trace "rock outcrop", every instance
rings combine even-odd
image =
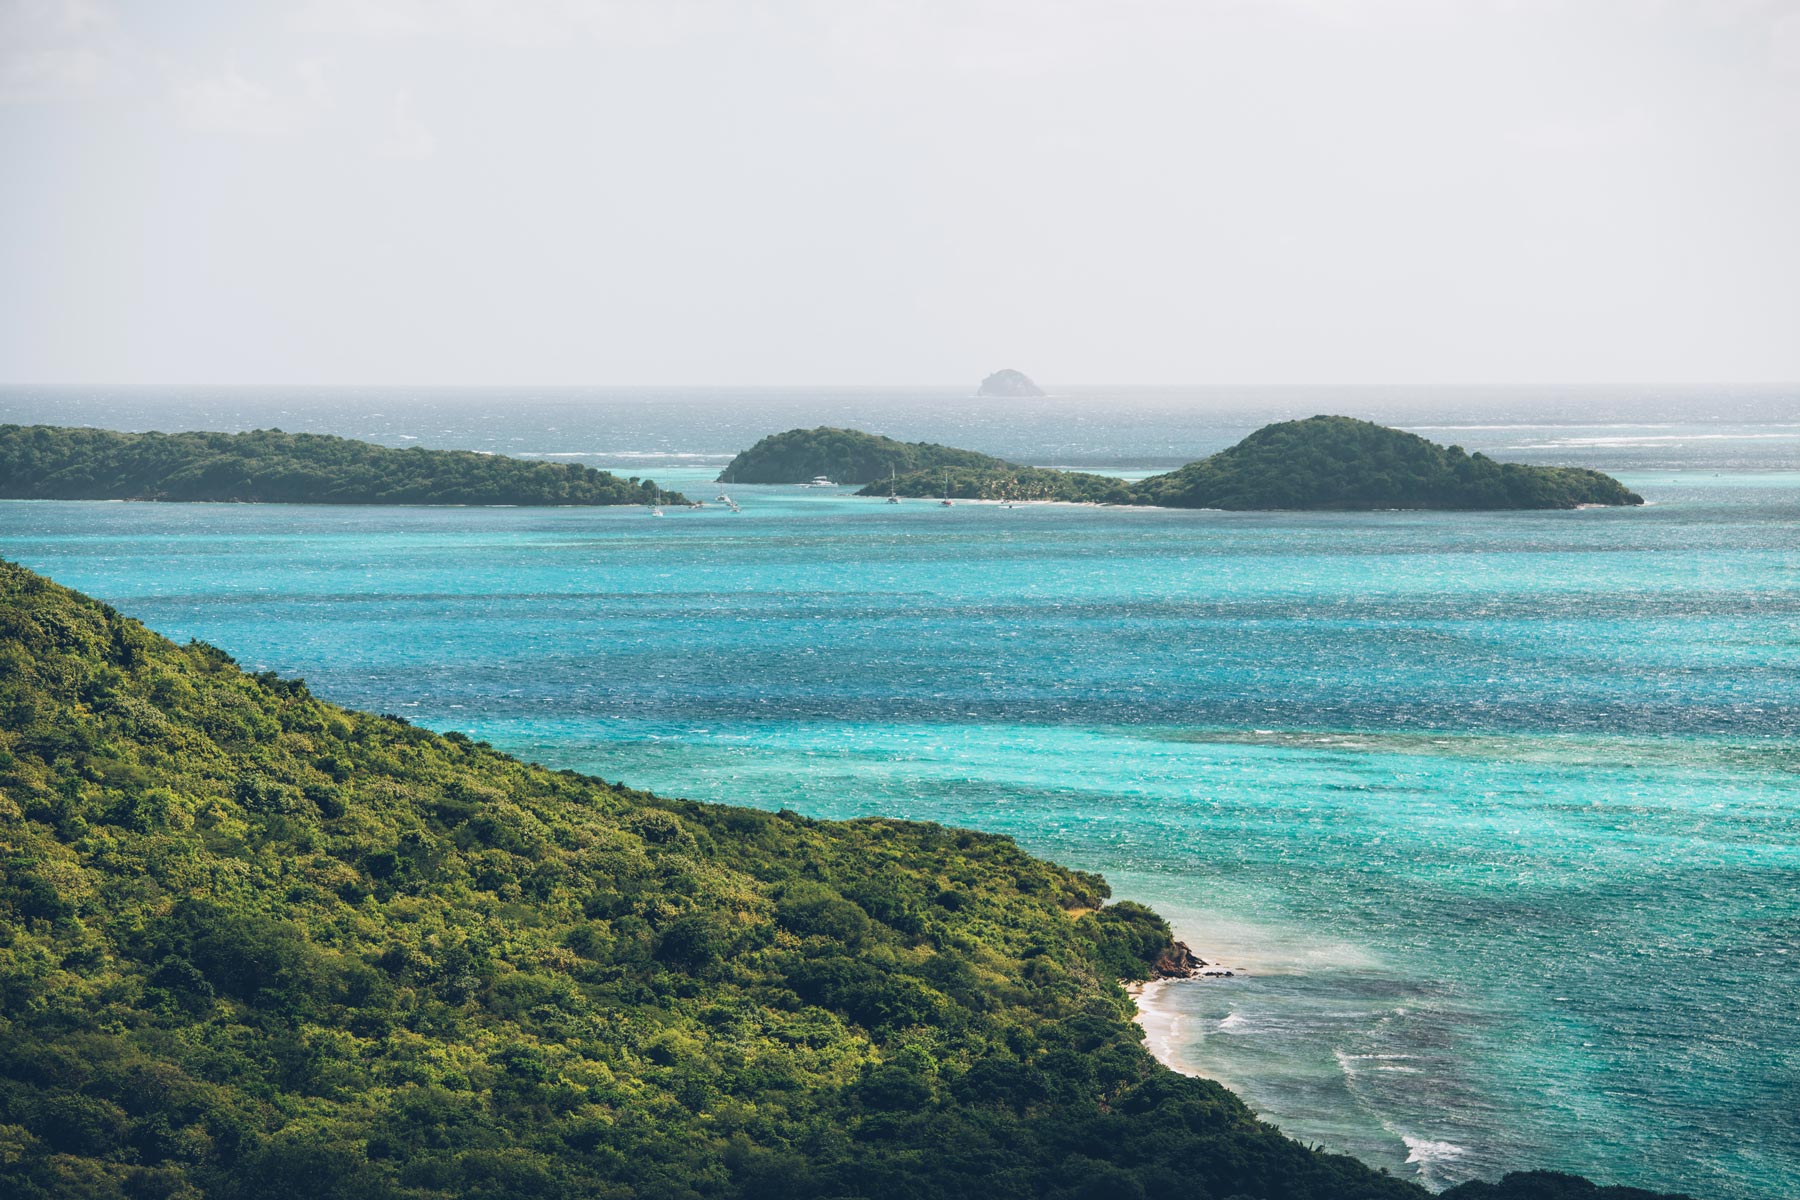
[[[1208,964],[1197,956],[1184,942],[1174,941],[1152,966],[1153,976],[1160,979],[1185,979],[1198,975]]]
[[[1046,394],[1026,375],[1014,369],[1002,369],[991,374],[983,380],[978,390],[978,395],[985,396],[1018,397],[1041,397]]]

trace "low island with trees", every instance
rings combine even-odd
[[[332,706],[298,680],[243,672],[222,649],[171,643],[106,605],[0,561],[0,1190],[11,1199],[502,1200],[1138,1197],[1159,1192],[1259,1200],[1432,1200],[1425,1188],[1283,1136],[1218,1083],[1174,1074],[1147,1054],[1122,980],[1146,979],[1175,948],[1163,919],[1136,903],[1110,903],[1103,879],[1025,855],[1009,838],[891,819],[841,822],[671,799],[514,759],[470,738]],[[1562,1175],[1530,1174],[1451,1190],[1448,1200],[1656,1200]]]
[[[821,476],[843,484],[862,484],[896,475],[951,467],[978,470],[1009,469],[1013,465],[998,457],[924,442],[905,442],[856,430],[820,427],[812,429],[795,429],[765,437],[746,450],[737,454],[719,475],[718,481],[751,484],[800,484]]]
[[[651,480],[631,480],[578,464],[560,464],[468,451],[415,448],[396,449],[349,438],[268,429],[245,432],[130,433],[86,428],[0,424],[0,499],[129,500],[391,505],[461,505],[586,506],[687,503],[681,494],[662,490]]]
[[[1319,416],[1265,426],[1230,448],[1175,470],[1133,483],[1096,475],[1006,465],[956,470],[920,470],[891,480],[891,491],[901,496],[1007,500],[1054,500],[1233,510],[1366,511],[1393,509],[1444,510],[1567,509],[1591,505],[1616,506],[1643,504],[1643,499],[1603,472],[1577,467],[1553,467],[1501,462],[1456,446],[1441,446],[1415,434],[1347,416]],[[881,480],[859,494],[888,495],[890,482]]]

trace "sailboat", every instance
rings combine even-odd
[[[722,486],[721,492],[717,495],[716,500],[726,505],[732,513],[738,513],[742,511],[740,505],[732,499]],[[728,475],[724,483],[728,486],[733,481]]]
[[[948,472],[944,472],[944,496],[940,503],[940,507],[952,507],[954,502],[949,495]]]
[[[890,470],[890,493],[886,500],[886,503],[896,505],[900,503],[899,499],[895,493],[895,469],[891,465]]]

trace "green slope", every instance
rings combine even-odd
[[[261,430],[244,433],[128,433],[69,427],[0,425],[0,498],[25,499],[404,504],[607,505],[686,502],[678,493],[662,492],[650,480],[637,483],[578,464],[558,464],[464,451],[393,449],[342,437]]]
[[[1503,463],[1371,422],[1339,416],[1320,416],[1265,426],[1228,449],[1173,471],[1132,483],[1100,475],[1005,464],[951,464],[902,472],[897,479],[877,478],[858,494],[934,498],[946,494],[956,499],[1047,500],[1238,510],[1515,509],[1563,509],[1586,505],[1637,505],[1643,500],[1609,476],[1595,470]]]
[[[1130,1197],[1161,1189],[1198,1197],[1425,1199],[1422,1189],[1285,1139],[1217,1085],[1168,1073],[1143,1051],[1119,977],[1142,977],[1170,939],[1166,924],[1135,904],[1103,906],[1104,882],[1027,856],[1006,838],[884,820],[837,823],[673,800],[519,762],[478,743],[322,703],[300,682],[243,673],[219,649],[173,645],[106,606],[0,562],[0,1192],[11,1198],[738,1197]],[[1535,1196],[1504,1183],[1481,1200]]]
[[[797,429],[767,436],[736,456],[721,473],[718,480],[752,484],[805,483],[820,475],[842,484],[859,484],[887,480],[891,473],[901,474],[944,467],[1003,468],[1011,465],[994,456],[927,443],[908,443],[855,430],[821,427],[813,429]]]
[[[1042,468],[1003,466],[998,468],[966,467],[917,471],[891,479],[879,479],[856,493],[864,496],[941,497],[964,499],[1077,502],[1127,504],[1136,502],[1132,486],[1120,479],[1094,474]]]
[[[1137,502],[1164,506],[1251,510],[1363,510],[1392,508],[1470,510],[1573,508],[1582,504],[1641,505],[1642,499],[1599,471],[1496,462],[1479,453],[1469,455],[1456,446],[1442,447],[1414,434],[1347,417],[1319,416],[1265,426],[1230,448],[1168,474],[1147,478],[1135,487]]]

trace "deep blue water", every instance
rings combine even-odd
[[[1434,437],[1544,461],[1607,462],[1653,502],[1643,510],[1524,514],[1272,515],[879,503],[799,489],[733,489],[745,512],[348,508],[0,503],[0,553],[108,600],[172,637],[214,641],[249,667],[303,675],[328,698],[470,732],[528,756],[677,794],[842,816],[878,812],[996,829],[1162,908],[1200,952],[1244,973],[1160,991],[1153,1031],[1169,1058],[1225,1080],[1282,1127],[1435,1184],[1536,1164],[1722,1198],[1785,1197],[1800,1174],[1800,744],[1800,523],[1799,398],[1734,393],[1721,421],[1676,410],[1582,426],[1555,420],[1546,395],[1470,396],[1408,411]],[[946,432],[970,402],[952,395],[757,393],[696,400],[518,403],[498,422],[494,396],[385,406],[383,441],[523,438],[537,451],[655,467],[659,481],[712,498],[704,479],[738,443],[791,424],[888,422],[886,430],[1039,459],[1154,465],[1221,445],[1258,420],[1160,394],[1108,421],[1073,421],[1079,407],[1005,419],[984,408]],[[290,397],[227,393],[171,409],[167,397],[0,393],[0,418],[175,428],[352,420],[356,397],[268,420]],[[1331,396],[1301,395],[1299,411],[1340,410]]]

